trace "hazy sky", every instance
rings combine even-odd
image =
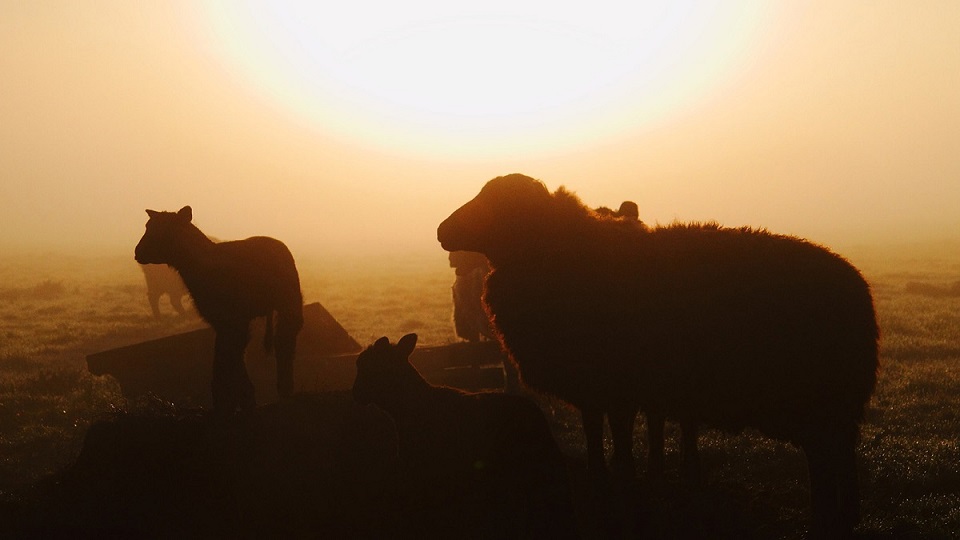
[[[482,2],[463,8],[456,2],[246,2],[0,1],[0,247],[133,249],[146,219],[143,209],[175,210],[189,203],[200,228],[224,240],[262,234],[283,238],[296,253],[329,254],[345,249],[438,249],[435,226],[494,176],[518,171],[541,179],[552,189],[565,184],[593,206],[636,200],[645,221],[716,220],[727,225],[756,225],[833,245],[960,236],[960,1],[622,2]]]

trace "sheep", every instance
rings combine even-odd
[[[182,303],[181,298],[189,293],[177,272],[169,266],[156,264],[152,265],[145,264],[140,266],[143,272],[147,289],[147,296],[154,318],[160,319],[159,299],[163,295],[167,295],[174,310],[180,315],[184,315],[186,311]]]
[[[615,218],[621,218],[628,221],[632,220],[641,226],[645,226],[642,221],[639,220],[639,207],[635,202],[627,200],[622,202],[619,208],[615,211],[608,207],[602,206],[595,209],[596,213],[601,216],[609,216]]]
[[[646,416],[648,451],[647,473],[650,478],[656,480],[661,479],[664,471],[664,444],[665,418],[662,414],[654,411],[646,411]],[[700,472],[697,442],[697,427],[686,422],[681,428],[681,444],[683,460],[682,465],[682,474],[684,479],[691,484],[697,484],[700,480]],[[605,206],[598,207],[594,210],[598,216],[612,218],[634,223],[645,230],[646,226],[639,218],[639,207],[635,202],[627,200],[622,202],[617,211]],[[622,467],[630,469],[633,464],[628,460],[621,463]],[[598,421],[602,424],[602,418]]]
[[[135,249],[135,260],[142,264],[168,264],[178,272],[194,300],[194,304],[201,317],[211,325],[216,333],[213,370],[212,390],[214,411],[220,414],[232,414],[236,409],[249,410],[256,406],[253,387],[244,364],[244,353],[249,337],[249,324],[252,319],[262,316],[267,318],[264,346],[269,353],[276,341],[277,385],[280,398],[289,398],[293,392],[293,364],[297,336],[303,324],[302,297],[298,273],[291,253],[281,241],[267,237],[254,237],[238,241],[215,242],[203,234],[192,222],[192,210],[189,205],[176,212],[146,211],[149,217],[144,234]],[[276,329],[272,328],[274,311],[277,315]]]
[[[542,182],[515,173],[489,181],[478,194],[439,225],[437,235],[443,249],[484,252],[492,268],[485,285],[484,300],[501,343],[515,361],[525,384],[565,400],[582,411],[590,469],[603,468],[602,429],[603,413],[608,415],[614,446],[613,460],[630,464],[633,418],[638,409],[677,419],[685,426],[707,425],[733,431],[752,426],[768,436],[797,444],[807,456],[814,530],[823,535],[849,533],[860,517],[854,453],[864,410],[877,382],[879,333],[869,287],[857,269],[830,250],[802,239],[750,228],[728,228],[715,224],[675,224],[647,229],[597,216],[564,187],[551,194]]]
[[[409,533],[416,536],[440,534],[446,536],[557,538],[577,536],[564,459],[540,408],[528,398],[496,392],[467,393],[453,388],[431,386],[408,360],[417,342],[417,334],[406,334],[394,345],[384,336],[360,354],[356,361],[357,372],[352,391],[355,401],[362,405],[373,404],[385,411],[395,422],[398,440],[398,457],[406,493],[405,511]]]
[[[482,254],[467,252],[450,252],[449,257],[449,266],[455,269],[456,278],[452,290],[452,296],[454,307],[453,318],[457,336],[470,342],[478,342],[482,338],[493,339],[490,323],[482,304],[481,297],[484,277],[488,273],[489,269],[486,259]]]

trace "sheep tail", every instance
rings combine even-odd
[[[266,320],[264,334],[264,340],[263,345],[266,352],[271,353],[273,349],[274,341],[273,311],[271,310],[266,316]]]

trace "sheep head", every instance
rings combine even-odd
[[[404,336],[393,346],[387,337],[381,337],[372,345],[358,355],[356,362],[357,373],[352,390],[353,397],[356,402],[363,405],[373,403],[381,407],[388,405],[390,398],[405,382],[421,380],[420,375],[408,360],[415,347],[418,337],[412,333]]]
[[[490,180],[475,198],[463,205],[439,225],[437,235],[442,247],[448,251],[472,251],[482,253],[495,263],[514,257],[532,247],[537,239],[536,230],[544,224],[545,218],[550,209],[551,195],[543,183],[521,174],[512,174]]]
[[[157,264],[172,263],[176,257],[178,238],[182,236],[182,231],[187,228],[192,228],[192,210],[190,206],[185,206],[177,212],[164,212],[152,210],[145,210],[149,217],[145,227],[145,232],[135,249],[135,260],[141,264]]]

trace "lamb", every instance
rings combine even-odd
[[[564,187],[551,194],[542,183],[520,174],[491,179],[477,195],[438,226],[438,239],[444,249],[477,251],[487,255],[492,269],[485,284],[484,300],[501,343],[516,362],[526,385],[566,400],[582,412],[590,468],[603,468],[602,421],[606,412],[613,437],[615,462],[630,464],[633,418],[638,409],[677,419],[685,426],[707,425],[735,431],[747,427],[800,446],[807,456],[815,533],[826,535],[849,533],[860,517],[855,462],[859,425],[876,382],[879,334],[869,286],[850,262],[822,247],[801,239],[749,228],[727,228],[714,224],[677,224],[647,228],[599,217]]]
[[[360,404],[375,404],[394,419],[398,438],[398,455],[402,473],[401,482],[407,492],[404,510],[410,535],[419,537],[423,535],[495,537],[561,538],[577,536],[563,458],[540,408],[527,398],[495,392],[466,393],[456,389],[431,386],[407,360],[416,346],[417,334],[407,334],[394,345],[384,336],[359,355],[356,362],[357,374],[352,390],[354,398]]]
[[[153,264],[155,265],[140,265],[143,272],[147,288],[147,296],[154,318],[159,319],[161,315],[159,305],[160,296],[167,295],[174,310],[180,315],[185,315],[185,309],[181,302],[182,297],[188,294],[186,287],[176,270],[167,265]]]
[[[293,364],[297,336],[303,324],[302,299],[298,274],[292,254],[282,242],[268,237],[254,237],[239,241],[215,242],[203,234],[192,222],[192,210],[189,205],[176,212],[146,211],[149,217],[144,234],[135,249],[135,259],[142,264],[168,264],[180,274],[193,299],[197,310],[216,332],[212,387],[214,412],[231,415],[236,409],[249,410],[256,406],[253,388],[244,364],[244,353],[249,337],[249,326],[252,319],[263,316],[267,318],[264,346],[268,353],[276,344],[277,388],[282,399],[293,394]],[[272,328],[274,311],[277,315],[276,329]]]

